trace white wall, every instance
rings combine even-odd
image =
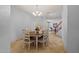
[[[79,53],[79,5],[71,5],[69,6],[68,7],[68,32],[67,36],[68,34],[67,42],[67,46],[68,52],[72,52]]]
[[[9,52],[10,50],[10,43],[11,35],[10,37],[11,30],[10,23],[11,21],[9,17],[10,17],[10,6],[8,5],[0,5],[0,52]]]
[[[67,9],[67,5],[65,5],[63,6],[62,17],[63,22],[62,26],[63,24],[62,31],[63,29],[62,36],[62,37],[64,41],[64,47],[67,51],[67,21],[68,19],[67,18],[68,14],[67,16],[68,10]]]

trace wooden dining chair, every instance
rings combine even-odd
[[[43,47],[47,46],[48,39],[48,35],[47,32],[43,32],[43,36],[42,37],[38,39],[38,42],[43,44]]]
[[[24,48],[26,48],[27,46],[28,50],[30,50],[32,42],[34,44],[35,44],[35,40],[31,40],[30,37],[30,33],[28,31],[24,33]]]

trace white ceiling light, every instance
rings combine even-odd
[[[35,8],[36,10],[37,11],[33,11],[32,14],[35,16],[41,16],[42,14],[41,10],[40,12],[37,4]]]
[[[36,16],[41,16],[42,14],[42,12],[38,11],[33,12],[33,15]]]

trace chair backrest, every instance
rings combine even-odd
[[[30,34],[28,33],[25,34],[25,39],[24,40],[28,42],[30,42]]]
[[[45,31],[43,33],[43,40],[47,40],[48,38],[48,33],[49,32]]]
[[[23,38],[23,40],[26,42],[30,42],[30,36],[29,31],[25,30],[23,30],[23,35],[24,33]]]

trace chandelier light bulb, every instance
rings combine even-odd
[[[42,12],[38,11],[36,11],[32,13],[34,14],[32,15],[37,16],[41,16]]]

